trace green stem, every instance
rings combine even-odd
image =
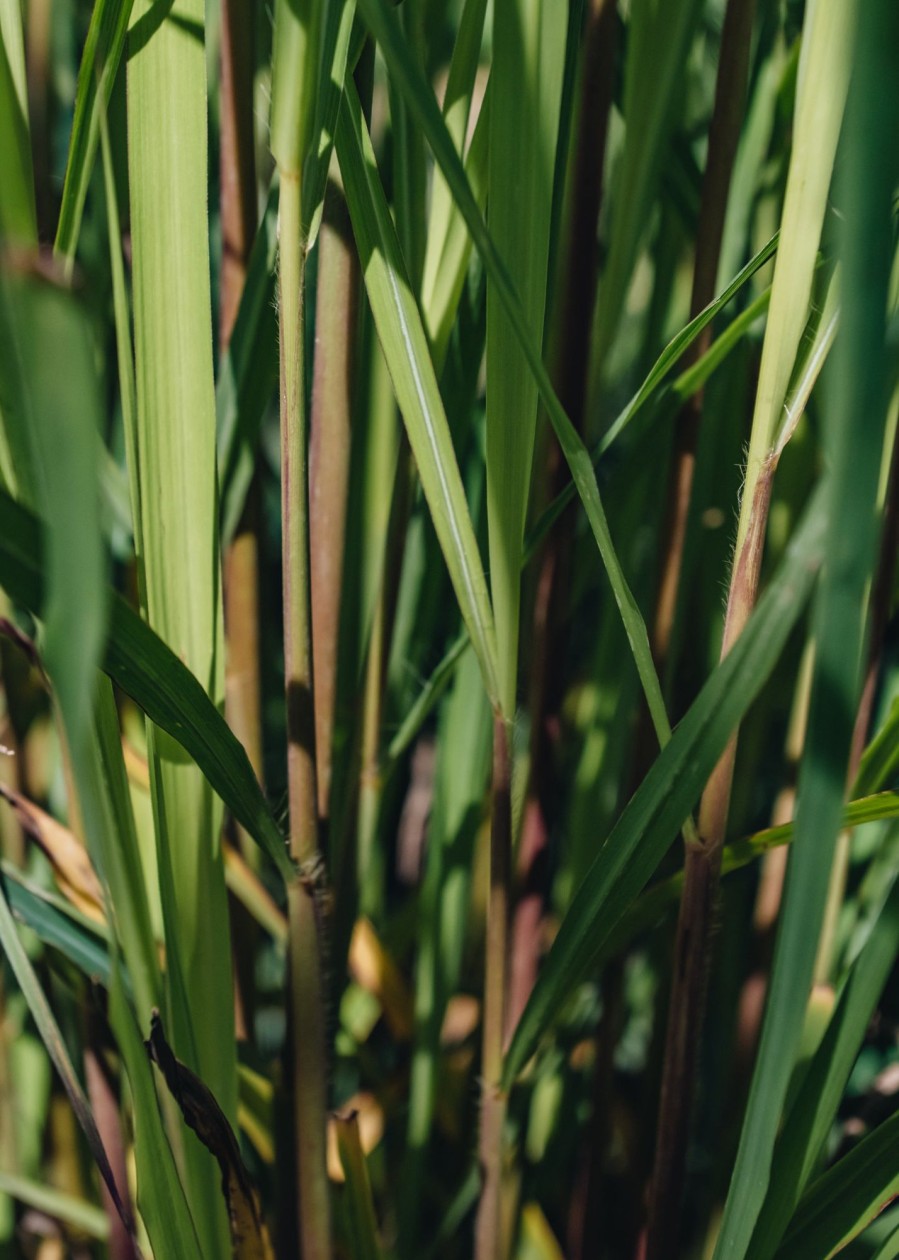
[[[756,0],[730,0],[725,15],[717,80],[715,106],[709,132],[708,153],[700,211],[690,313],[693,319],[714,299],[730,184],[742,125]],[[685,402],[677,421],[672,465],[668,479],[666,521],[662,536],[665,546],[651,643],[660,677],[664,680],[675,616],[705,391],[699,388]],[[684,368],[693,367],[711,346],[712,324],[701,332],[688,351]]]
[[[508,1100],[501,1087],[503,1057],[508,960],[508,935],[511,853],[511,780],[510,728],[502,714],[494,714],[493,774],[489,890],[488,896],[481,1076],[482,1080],[479,1155],[482,1184],[476,1224],[475,1260],[505,1260],[508,1250],[503,1214],[504,1130]]]
[[[319,816],[329,817],[331,764],[350,457],[359,266],[343,193],[336,183],[330,182],[326,191],[320,236],[316,310],[316,345],[313,376],[310,443],[311,606],[315,679],[315,729]]]
[[[289,968],[288,987],[291,1063],[289,1077],[292,1093],[300,1246],[302,1260],[331,1260],[331,1237],[325,1139],[327,1099],[326,1036],[322,966],[322,922],[318,911],[323,879],[319,847],[316,791],[309,580],[307,444],[303,364],[303,291],[305,244],[301,228],[301,189],[299,177],[282,171],[280,194],[279,312],[280,316],[283,595],[291,857],[299,864],[300,876],[289,889]]]
[[[362,741],[359,788],[357,857],[359,912],[376,923],[380,922],[384,906],[384,855],[377,848],[377,830],[384,783],[380,755],[380,744],[384,691],[387,616],[385,583],[383,581],[375,608],[366,668],[362,709]]]
[[[307,468],[307,434],[303,361],[303,291],[306,249],[301,230],[301,189],[299,176],[282,172],[280,194],[279,261],[279,297],[280,331],[283,593],[285,676],[287,707],[288,769],[291,855],[298,864],[314,862],[318,855],[312,665],[309,590],[310,573]]]

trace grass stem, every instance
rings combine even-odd
[[[696,253],[691,300],[691,319],[698,315],[714,298],[730,186],[741,128],[748,76],[752,30],[757,0],[729,0],[724,16],[714,110],[709,132],[708,149],[696,241]],[[673,459],[668,480],[665,528],[660,532],[664,547],[652,633],[652,647],[660,677],[665,676],[676,610],[704,394],[700,388],[685,403],[676,423]],[[685,357],[685,369],[696,363],[707,352],[712,340],[712,325],[708,325],[691,345]]]
[[[342,582],[351,440],[351,420],[359,279],[359,265],[342,190],[332,180],[327,187],[320,233],[316,311],[316,344],[314,360],[310,428],[310,512],[312,633],[315,679],[315,723],[318,808],[320,818],[328,819]]]
[[[662,1077],[645,1260],[665,1260],[678,1234],[686,1167],[686,1157],[711,956],[712,929],[736,758],[737,735],[732,736],[702,795],[698,822],[699,842],[687,845],[684,880],[675,941],[670,1002]],[[721,656],[725,658],[746,625],[757,596],[774,467],[774,460],[764,467],[756,482],[745,543],[735,561],[728,600]]]
[[[331,1260],[329,1195],[325,1156],[327,1093],[326,1044],[321,903],[325,894],[318,837],[309,584],[309,556],[306,416],[303,365],[303,293],[305,245],[301,229],[301,187],[299,177],[282,171],[280,195],[279,286],[281,389],[282,538],[285,671],[288,748],[288,787],[291,853],[301,873],[289,890],[289,1042],[300,1244],[302,1260]]]
[[[507,1099],[501,1087],[508,959],[508,931],[511,853],[511,760],[509,723],[497,713],[494,718],[492,808],[489,885],[487,917],[485,985],[482,1042],[481,1121],[479,1151],[482,1185],[476,1223],[475,1260],[504,1260],[508,1249],[503,1223],[504,1135]]]

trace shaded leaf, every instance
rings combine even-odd
[[[572,901],[513,1036],[506,1058],[503,1083],[508,1088],[536,1048],[537,1042],[577,986],[586,977],[615,926],[661,860],[697,798],[732,733],[770,673],[806,603],[823,556],[824,500],[820,490],[792,541],[782,565],[734,648],[714,671],[617,822]]]
[[[817,1180],[802,1199],[777,1255],[778,1260],[826,1260],[865,1228],[893,1199],[899,1191],[899,1113],[895,1113]]]

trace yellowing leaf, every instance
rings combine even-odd
[[[102,889],[86,849],[69,829],[39,807],[0,783],[0,794],[13,808],[23,829],[38,844],[52,865],[56,879],[61,891],[74,906],[90,919],[100,924],[105,924]]]

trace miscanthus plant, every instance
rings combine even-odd
[[[221,0],[0,0],[0,1256],[220,1257],[733,1260],[899,1256],[899,714],[895,563],[899,534],[899,11],[894,0],[617,0]]]

